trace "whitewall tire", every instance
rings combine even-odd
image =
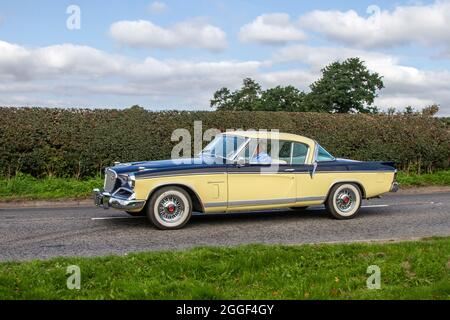
[[[151,197],[147,207],[147,216],[154,226],[161,230],[179,229],[183,227],[190,219],[192,215],[192,202],[188,193],[183,189],[175,186],[171,187],[170,186],[159,189]]]
[[[350,183],[342,183],[334,186],[330,191],[329,195],[325,204],[327,210],[331,216],[337,219],[350,219],[355,217],[358,213],[360,209],[362,202],[362,196],[360,188],[356,184]]]

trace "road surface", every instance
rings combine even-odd
[[[284,210],[238,214],[196,215],[184,229],[173,231],[161,231],[156,229],[144,218],[139,217],[135,218],[116,210],[105,210],[91,207],[58,208],[0,209],[0,261],[23,260],[61,256],[93,256],[154,250],[181,249],[197,246],[223,246],[253,243],[278,244],[289,244],[404,239],[435,236],[450,236],[450,192],[429,194],[391,195],[378,199],[364,201],[360,214],[355,219],[341,221],[330,219],[322,207],[316,207],[303,211]]]

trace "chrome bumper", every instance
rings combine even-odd
[[[393,182],[391,186],[390,192],[397,192],[399,190],[399,186],[398,182]]]
[[[146,200],[137,200],[118,197],[111,194],[107,192],[102,191],[99,189],[93,189],[93,196],[94,202],[97,207],[101,207],[105,209],[109,209],[111,207],[116,209],[128,211],[129,210],[141,210],[145,206]]]

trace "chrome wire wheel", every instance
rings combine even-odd
[[[337,207],[341,212],[346,213],[350,211],[355,207],[356,203],[356,195],[354,191],[348,188],[346,188],[339,191],[336,195],[334,202],[335,201]]]
[[[362,200],[362,193],[360,189],[356,184],[350,183],[344,183],[333,186],[331,190],[328,198],[325,204],[327,210],[334,218],[339,219],[349,219],[354,217],[358,213],[361,206]]]
[[[161,219],[169,223],[174,223],[181,218],[185,210],[183,202],[178,196],[174,195],[169,195],[160,200],[158,207],[158,213]]]
[[[192,214],[192,202],[188,193],[183,189],[173,186],[175,187],[165,187],[157,191],[151,198],[149,207],[147,213],[149,219],[158,229],[177,229],[183,227],[189,220]]]

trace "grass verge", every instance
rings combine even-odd
[[[103,185],[103,179],[99,177],[80,180],[72,178],[60,178],[50,177],[42,179],[37,179],[28,175],[21,174],[11,179],[0,179],[0,201],[29,200],[45,200],[71,198],[86,198],[91,196],[92,189]],[[399,171],[398,180],[402,187],[427,186],[433,185],[450,186],[450,170],[445,171],[440,171],[430,174],[407,174]]]
[[[438,171],[433,173],[419,174],[408,174],[403,172],[399,172],[397,179],[401,186],[409,187],[420,186],[450,186],[450,170],[444,170],[442,171]]]
[[[198,248],[185,251],[154,252],[95,258],[60,258],[44,261],[0,263],[0,299],[450,299],[450,238],[434,238],[421,241],[377,244],[337,244],[278,246],[255,245],[221,248]],[[67,281],[66,268],[70,265],[78,265],[81,271],[81,290],[69,290],[66,286]],[[368,290],[366,283],[368,277],[367,268],[375,264],[381,269],[381,290]]]
[[[29,200],[46,200],[53,199],[76,198],[76,199],[85,198],[90,196],[93,188],[100,187],[104,184],[102,178],[91,178],[82,180],[78,180],[73,178],[63,178],[49,177],[42,179],[38,179],[28,175],[19,174],[15,177],[10,179],[0,179],[0,201]]]

